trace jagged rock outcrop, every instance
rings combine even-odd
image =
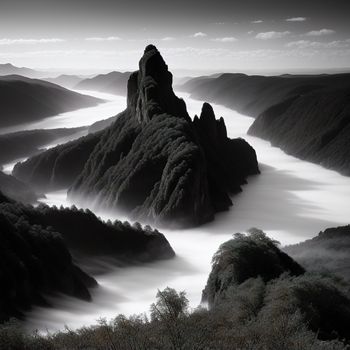
[[[240,191],[248,175],[259,173],[255,151],[243,140],[230,140],[227,136],[223,119],[216,121],[212,108],[208,104],[204,105],[200,118],[195,117],[193,123],[187,112],[185,102],[174,94],[172,87],[172,75],[159,52],[153,45],[148,45],[139,64],[139,70],[131,75],[128,82],[127,109],[121,113],[113,124],[101,133],[97,142],[80,173],[73,183],[65,183],[71,187],[68,195],[76,201],[88,199],[100,208],[118,208],[137,220],[182,226],[198,225],[213,219],[215,212],[228,209],[231,204],[230,195]],[[33,159],[15,167],[15,176],[32,181]],[[39,156],[35,161],[39,169],[44,167],[51,170],[46,176],[52,178],[52,166],[58,157],[52,156],[55,150],[51,150],[50,161],[45,160],[45,155]],[[81,148],[78,141],[71,144],[76,148]],[[64,145],[60,152],[66,152]],[[57,170],[54,175],[59,176]]]
[[[290,75],[266,77],[262,76],[249,76],[242,74],[223,74],[218,77],[211,76],[192,79],[183,84],[179,89],[190,93],[192,98],[198,98],[222,104],[245,114],[256,118],[248,133],[268,140],[288,153],[303,159],[320,164],[325,167],[334,169],[346,175],[350,176],[350,74],[320,75],[302,75],[298,76]]]

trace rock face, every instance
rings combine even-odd
[[[205,98],[211,101],[225,105],[238,111],[257,118],[249,130],[249,134],[269,140],[272,144],[297,157],[320,164],[328,168],[334,169],[346,175],[350,176],[350,74],[345,74],[310,76],[295,76],[289,75],[272,77],[254,76],[249,76],[242,74],[223,74],[218,77],[202,77],[191,80],[182,85],[180,89],[191,93],[191,97],[198,98]]]
[[[135,219],[160,224],[183,226],[198,225],[213,219],[215,212],[228,209],[231,204],[230,195],[238,192],[246,181],[246,176],[259,173],[255,151],[243,140],[229,140],[223,119],[216,120],[212,109],[207,103],[203,107],[201,115],[192,121],[187,112],[185,102],[174,95],[172,87],[172,75],[159,52],[154,46],[148,45],[139,64],[139,70],[131,75],[128,84],[127,109],[121,113],[113,124],[101,133],[95,146],[74,182],[65,184],[71,185],[69,196],[75,200],[90,200],[101,208],[116,208],[123,211]],[[51,150],[51,155],[45,160],[45,153],[35,159],[36,169],[50,169],[48,175],[53,176],[52,168],[48,163],[55,164],[57,156],[51,156],[56,150]],[[16,176],[31,181],[32,176],[27,177],[33,170],[33,159],[15,167]],[[78,140],[70,145],[76,149],[82,148]],[[69,153],[63,147],[60,152]],[[57,170],[54,175],[59,176]]]

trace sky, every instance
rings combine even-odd
[[[119,70],[136,70],[139,60],[146,45],[151,43],[157,46],[171,69],[184,72],[204,71],[213,72],[233,71],[247,72],[311,70],[317,69],[325,71],[350,67],[350,0],[296,0],[292,1],[278,0],[204,0],[200,1],[182,0],[127,0],[0,0],[0,63],[7,63],[39,69],[85,72]]]

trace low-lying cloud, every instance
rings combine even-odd
[[[262,32],[257,34],[255,38],[257,39],[264,40],[277,39],[282,38],[291,34],[289,31],[280,32],[274,31],[271,31],[267,32]]]
[[[217,38],[211,39],[212,41],[224,43],[228,43],[237,41],[238,40],[234,37],[223,37],[221,38]]]
[[[321,30],[316,30],[310,31],[307,33],[305,34],[308,36],[321,36],[330,35],[335,33],[335,31],[331,29],[319,29]]]
[[[305,17],[293,17],[285,19],[285,21],[290,22],[302,22],[307,20],[307,18]]]

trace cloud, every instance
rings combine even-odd
[[[228,43],[237,41],[237,39],[233,37],[224,37],[220,38],[210,39],[213,41],[225,43]]]
[[[290,42],[285,45],[285,46],[289,48],[306,49],[332,49],[349,48],[350,46],[350,39],[345,39],[347,40],[339,40],[328,42],[321,42],[306,40],[302,40]]]
[[[110,41],[117,41],[121,40],[121,38],[116,36],[110,36],[108,37],[93,37],[85,38],[86,41],[93,41],[97,42]]]
[[[172,41],[176,39],[173,37],[165,37],[160,40],[165,41]]]
[[[263,23],[263,20],[255,20],[250,23],[256,24]]]
[[[335,31],[330,29],[323,29],[319,30],[314,30],[307,33],[305,34],[308,36],[319,36],[330,35],[335,33]]]
[[[207,34],[202,32],[198,32],[194,34],[191,36],[195,38],[203,37],[207,37]]]
[[[293,17],[285,19],[285,21],[290,22],[302,22],[307,20],[307,18],[305,17]]]
[[[288,34],[292,34],[288,31],[280,32],[273,31],[269,31],[271,32],[265,32],[259,33],[254,37],[257,39],[263,40],[278,39],[290,35]]]
[[[0,45],[6,45],[25,44],[38,44],[57,43],[66,41],[64,39],[56,38],[51,38],[31,39],[21,39],[23,38],[18,39],[14,39],[2,38],[4,39],[0,39]]]

